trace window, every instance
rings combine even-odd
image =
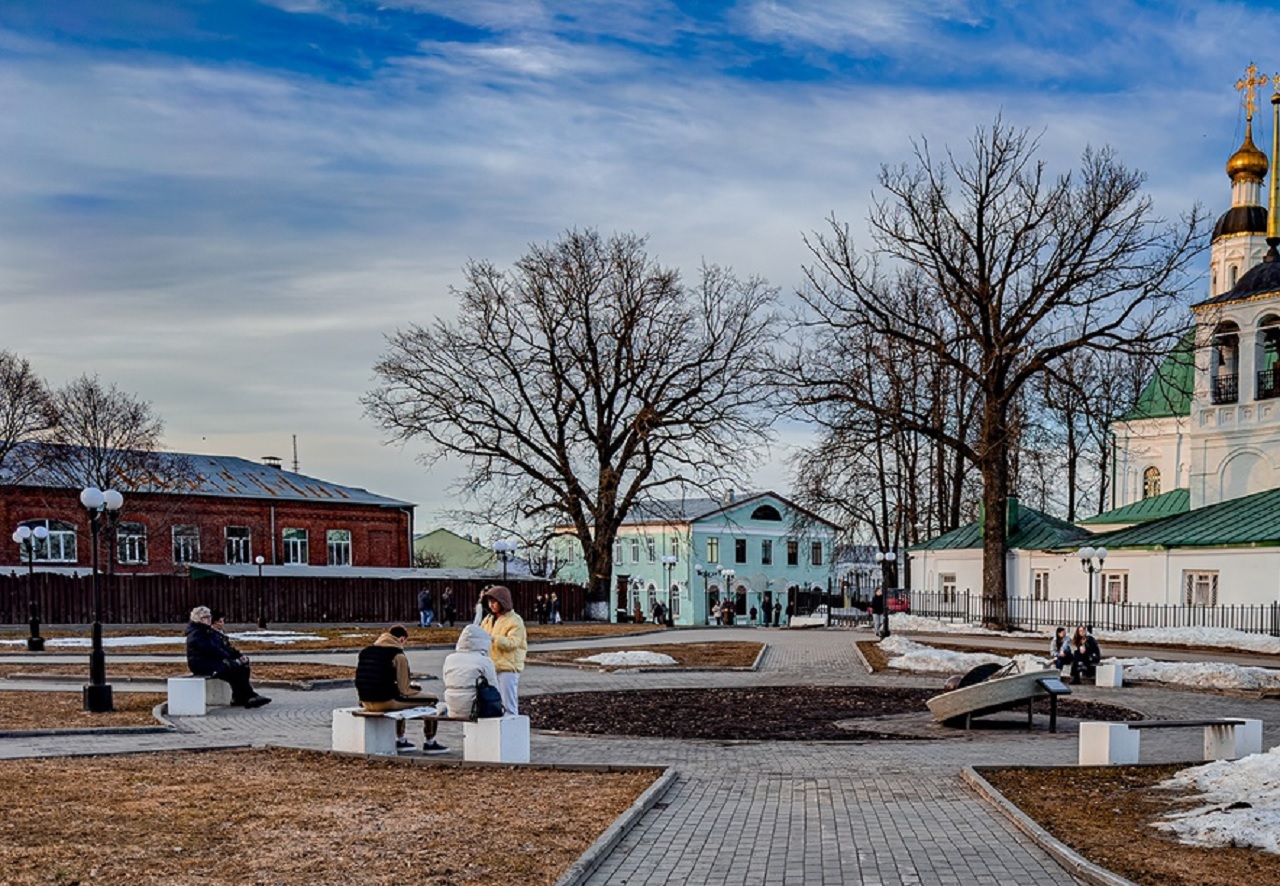
[[[789,540],[786,542],[787,556],[787,566],[798,566],[798,542],[795,540]]]
[[[306,529],[292,528],[285,528],[282,533],[283,547],[283,560],[284,564],[305,565],[309,562],[308,551],[308,533]]]
[[[782,515],[774,505],[762,504],[755,509],[751,515],[751,520],[772,521],[782,521]]]
[[[815,566],[819,566],[823,565],[823,544],[819,541],[811,542],[811,565]]]
[[[746,539],[734,539],[735,551],[735,563],[744,564],[747,562],[747,543]]]
[[[766,540],[761,541],[761,564],[767,566],[772,565],[773,557],[773,545],[771,540]]]
[[[1215,571],[1183,571],[1185,604],[1189,606],[1217,606],[1219,573]]]
[[[681,614],[681,603],[682,597],[680,589],[677,585],[673,585],[670,596],[671,615],[673,620],[678,619]]]
[[[198,527],[190,525],[175,525],[172,530],[173,551],[172,560],[175,565],[200,562],[200,540]]]
[[[1045,601],[1049,599],[1049,574],[1048,570],[1033,570],[1032,577],[1032,582],[1033,600],[1040,601]]]
[[[1128,603],[1128,571],[1117,571],[1115,572],[1105,572],[1101,573],[1100,595],[1103,602],[1116,603]]]
[[[718,563],[720,555],[719,552],[719,538],[708,538],[706,541],[706,558],[709,563]]]
[[[230,526],[225,529],[225,548],[227,564],[248,564],[251,560],[251,535],[249,527]]]
[[[624,551],[621,539],[616,539],[614,545],[614,560],[616,564],[621,564],[624,562],[623,555]]]
[[[327,559],[328,566],[351,566],[351,532],[347,530],[327,530],[326,535]]]
[[[638,537],[633,536],[630,540],[630,551],[631,561],[634,565],[640,563],[640,541]]]
[[[671,555],[675,560],[679,561],[680,557],[680,540],[678,536],[673,536],[670,541],[670,547]]]
[[[116,528],[117,562],[124,564],[143,564],[147,562],[146,528],[143,524],[135,522],[120,522]]]
[[[1152,498],[1161,495],[1161,478],[1159,469],[1153,466],[1146,468],[1143,474],[1143,488],[1142,495],[1143,499]]]
[[[648,562],[653,563],[657,562],[656,539],[650,536],[645,538],[646,546],[646,551]]]
[[[944,602],[952,603],[956,602],[956,589],[957,587],[956,574],[952,573],[944,573],[939,575],[939,585],[942,598]]]
[[[35,538],[33,549],[34,561],[39,562],[77,562],[76,530],[72,524],[57,520],[40,519],[25,521],[20,524],[34,530],[42,526],[48,530],[48,536],[42,541]]]

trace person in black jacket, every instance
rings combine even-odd
[[[241,654],[221,631],[214,627],[214,614],[208,607],[198,606],[191,611],[186,632],[186,649],[188,665],[193,675],[218,678],[230,684],[232,691],[232,705],[254,708],[270,703],[270,699],[256,693],[250,684],[251,671],[248,657]],[[216,620],[221,623],[221,616]]]
[[[1080,684],[1082,675],[1090,678],[1094,677],[1097,665],[1101,659],[1100,647],[1096,640],[1084,626],[1078,626],[1074,634],[1071,643],[1072,655],[1071,680],[1072,684]]]
[[[359,653],[355,677],[355,685],[360,703],[366,710],[383,712],[394,711],[435,704],[438,700],[435,696],[422,693],[419,686],[411,682],[408,660],[403,650],[409,634],[402,625],[394,625]],[[424,753],[437,754],[447,752],[447,748],[435,741],[437,723],[433,720],[424,720]],[[407,748],[412,745],[405,737],[405,721],[399,718],[396,722],[397,748]]]

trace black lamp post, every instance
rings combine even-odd
[[[1088,630],[1092,633],[1094,626],[1094,574],[1102,571],[1108,553],[1105,547],[1094,548],[1090,546],[1084,546],[1077,551],[1080,558],[1082,569],[1088,576]]]
[[[99,572],[99,553],[100,519],[104,512],[117,513],[123,505],[123,495],[114,489],[102,491],[94,487],[87,487],[81,492],[80,501],[89,513],[92,541],[92,586],[93,608],[92,645],[90,657],[90,683],[83,687],[83,706],[86,711],[96,713],[113,711],[112,687],[106,683],[105,668],[105,655],[102,642],[101,607],[101,580]]]
[[[666,615],[666,623],[668,627],[673,626],[672,603],[675,591],[672,581],[672,576],[674,568],[677,562],[677,558],[673,555],[668,554],[663,556],[662,561],[666,571],[666,580],[668,596]]]
[[[882,586],[883,592],[882,596],[883,614],[881,634],[882,638],[890,636],[890,624],[889,589],[892,584],[893,567],[896,562],[896,553],[892,551],[883,551],[878,554],[882,570]]]
[[[34,583],[34,566],[35,546],[37,542],[42,542],[48,538],[48,529],[44,525],[33,528],[23,525],[18,527],[13,536],[14,541],[19,543],[26,553],[28,569],[29,615],[30,635],[27,641],[28,652],[44,651],[44,640],[40,635],[40,621],[39,606]]]
[[[500,540],[493,543],[493,549],[502,563],[503,571],[503,583],[506,584],[508,573],[508,563],[514,554],[517,545],[512,541]]]
[[[257,625],[260,630],[266,629],[267,625],[267,621],[265,615],[265,595],[263,579],[263,566],[265,562],[265,558],[261,555],[257,555],[254,560],[257,569],[258,577],[258,608],[259,612],[258,616]]]
[[[704,597],[705,615],[706,623],[710,625],[712,607],[710,598],[709,583],[710,576],[719,572],[719,568],[714,568],[700,564],[695,564],[695,573],[703,578],[704,584]]]
[[[724,594],[725,598],[722,604],[722,614],[726,604],[731,607],[731,613],[725,620],[730,624],[736,624],[736,592],[733,586],[733,582],[736,575],[736,570],[722,568],[720,571],[724,579],[725,589]]]

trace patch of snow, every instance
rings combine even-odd
[[[303,641],[324,641],[325,637],[309,634],[284,631],[247,631],[230,633],[228,637],[234,640],[259,642],[282,645]],[[137,647],[185,644],[185,636],[180,633],[169,636],[139,635],[135,636],[111,636],[102,638],[103,648],[118,647]],[[92,644],[92,637],[62,637],[60,638],[45,638],[45,647],[78,648],[90,648]],[[26,645],[26,639],[18,640],[0,640],[0,645]]]
[[[635,651],[630,650],[626,651],[600,653],[587,657],[575,659],[575,661],[609,666],[620,666],[629,667],[654,665],[659,666],[666,666],[678,664],[677,660],[668,655],[646,651]]]
[[[1158,787],[1172,789],[1191,789],[1202,793],[1200,805],[1193,809],[1173,813],[1152,826],[1176,835],[1184,843],[1207,847],[1249,847],[1280,855],[1280,746],[1263,754],[1257,754],[1234,761],[1217,761],[1183,770],[1164,782]]]
[[[1105,662],[1122,664],[1125,670],[1124,675],[1125,680],[1152,682],[1207,689],[1230,690],[1269,690],[1280,689],[1280,671],[1266,668],[1242,666],[1218,662],[1158,662],[1145,658],[1104,659]]]
[[[1275,654],[1280,652],[1280,638],[1223,628],[1184,627],[1180,628],[1147,628],[1128,631],[1096,631],[1098,639],[1137,644],[1197,646],[1228,648],[1251,652]]]

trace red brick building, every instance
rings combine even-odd
[[[183,463],[183,481],[161,489],[154,483],[134,488],[124,481],[115,486],[124,496],[124,505],[116,515],[104,515],[101,521],[101,566],[105,569],[112,558],[115,572],[126,574],[182,573],[195,564],[254,564],[260,555],[266,564],[382,568],[411,566],[413,504],[292,472],[277,466],[233,457],[175,454]],[[18,526],[44,526],[50,534],[37,544],[35,562],[39,570],[87,568],[92,564],[92,540],[89,515],[78,499],[82,488],[54,480],[50,474],[38,472],[14,484],[0,480],[0,526],[6,539]],[[7,572],[27,563],[19,545],[10,540],[0,546],[0,568]]]

